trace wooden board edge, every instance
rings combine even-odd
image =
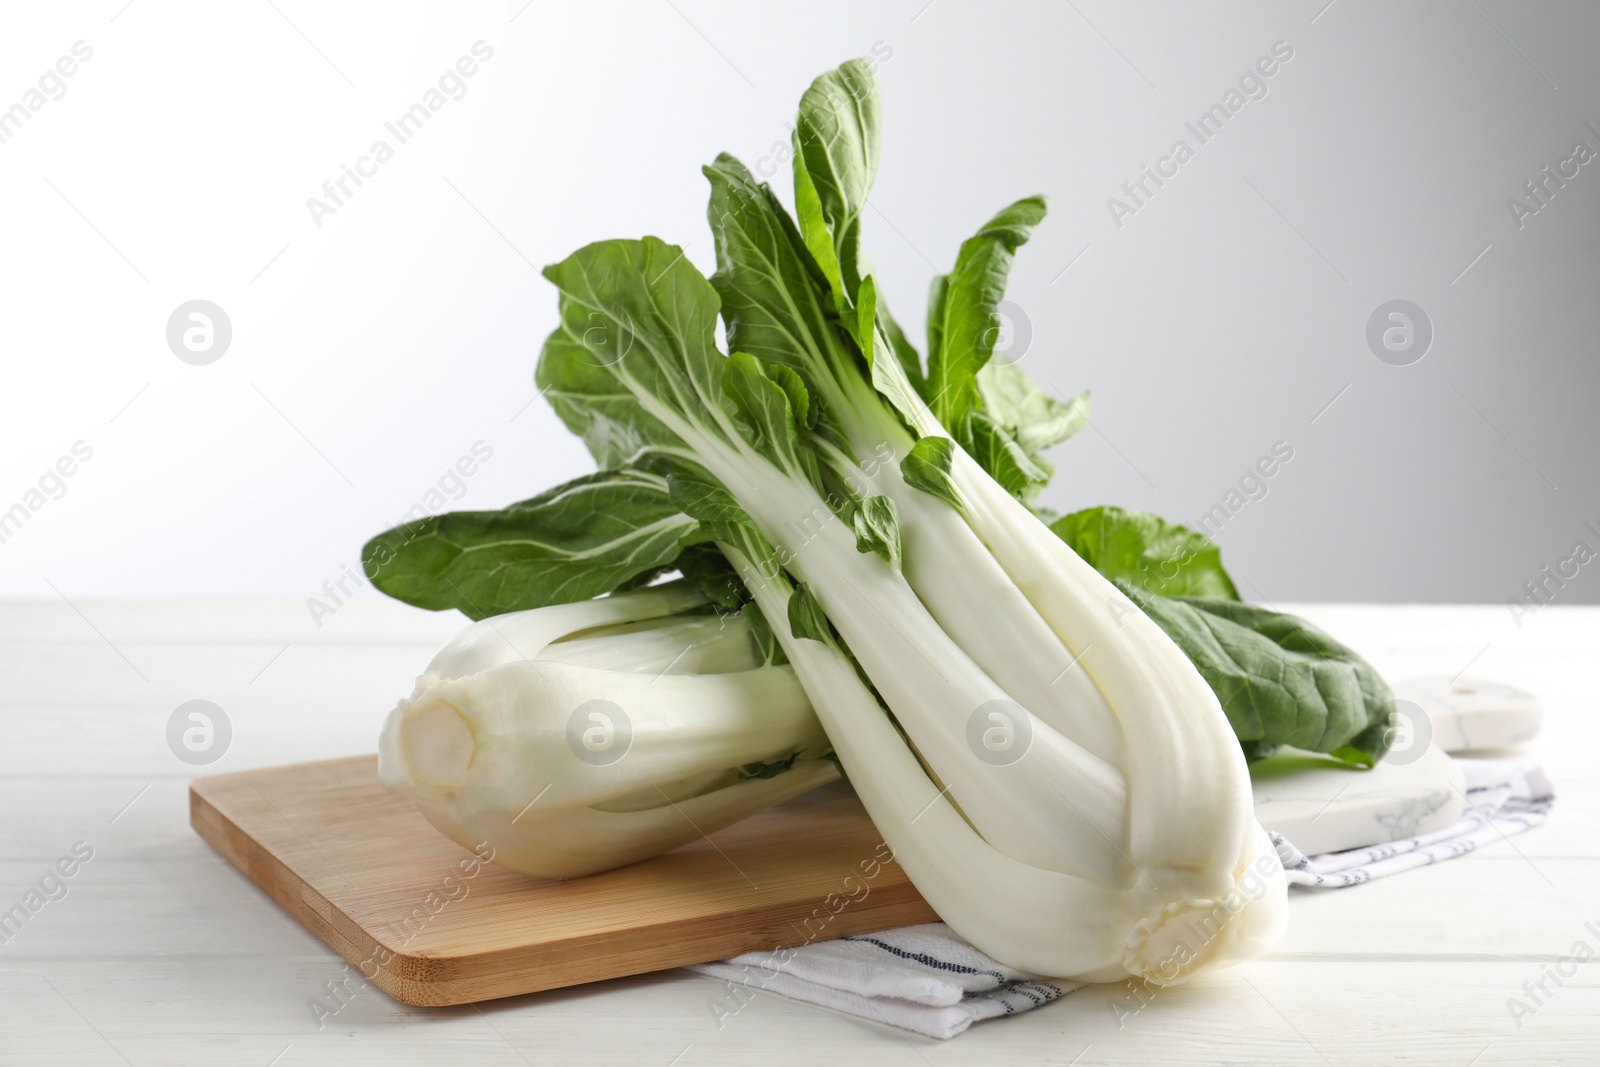
[[[368,964],[388,952],[358,924],[214,806],[199,787],[209,780],[203,778],[190,783],[190,826],[211,847],[300,924],[361,973],[362,977],[399,1001],[418,1006],[440,1006],[442,1002],[429,998],[418,999],[410,990],[410,984],[402,975],[381,967],[369,969]],[[405,962],[424,963],[423,957],[408,957]],[[329,920],[333,915],[344,921],[337,924]],[[451,1003],[467,1003],[467,997]]]
[[[402,1003],[423,1007],[453,1006],[620,978],[725,958],[751,951],[771,951],[938,919],[908,880],[884,887],[870,907],[845,906],[831,913],[823,900],[776,922],[787,922],[799,937],[791,938],[779,929],[764,929],[754,945],[744,931],[753,923],[772,927],[771,906],[755,905],[717,917],[730,931],[712,951],[673,956],[667,947],[681,939],[681,926],[670,922],[635,929],[663,950],[660,958],[644,966],[585,967],[581,977],[573,977],[564,961],[585,958],[604,947],[611,934],[599,934],[487,952],[452,956],[408,952],[385,945],[231,820],[208,796],[205,786],[233,774],[194,779],[189,788],[191,826],[201,838],[264,893],[378,988]],[[529,978],[534,973],[548,974],[547,982]]]
[[[774,918],[771,905],[756,905],[718,915],[715,921],[728,929],[724,936],[702,935],[694,939],[700,950],[689,954],[673,948],[684,943],[682,924],[671,922],[634,927],[628,933],[635,942],[633,956],[638,957],[640,939],[657,952],[648,963],[597,965],[593,960],[607,957],[614,933],[600,933],[462,956],[395,954],[391,964],[407,991],[406,1003],[445,1006],[565,988],[719,960],[749,952],[768,952],[920,923],[939,921],[938,917],[908,881],[885,887],[868,908],[850,904],[820,920],[815,913],[826,910],[820,901],[808,912],[796,907],[792,916]],[[571,960],[584,960],[582,968],[572,968]],[[754,928],[761,930],[753,939],[748,932]]]

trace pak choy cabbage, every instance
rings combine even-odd
[[[802,97],[794,137],[794,211],[727,154],[705,167],[717,269],[707,278],[677,247],[651,237],[595,242],[547,269],[562,320],[541,351],[534,379],[564,424],[585,442],[599,470],[498,511],[448,513],[404,524],[369,541],[363,560],[376,587],[408,603],[478,619],[442,651],[385,723],[381,769],[450,837],[494,844],[499,863],[553,878],[587,874],[656,854],[845,773],[897,859],[943,919],[982,950],[1020,970],[1090,980],[1136,976],[1163,983],[1258,953],[1284,925],[1283,873],[1252,812],[1246,762],[1288,745],[1368,767],[1386,751],[1392,696],[1361,657],[1300,620],[1242,602],[1209,538],[1153,516],[1103,506],[1056,518],[1031,506],[1054,471],[1043,455],[1088,421],[1089,396],[1050,397],[1017,365],[994,358],[999,308],[1014,256],[1046,215],[1042,197],[1020,199],[983,224],[930,289],[924,360],[883,301],[860,240],[879,155],[879,103],[871,67],[857,60],[819,77]]]

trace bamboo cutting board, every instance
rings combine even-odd
[[[380,785],[375,755],[218,775],[195,780],[190,789],[192,826],[209,844],[377,986],[405,1003],[434,1006],[505,997],[933,920],[937,917],[894,862],[853,793],[841,783],[823,788],[663,856],[621,869],[569,881],[538,880],[489,865],[434,830],[409,802]]]

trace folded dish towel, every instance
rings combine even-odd
[[[935,1038],[952,1038],[977,1021],[1025,1012],[1080,988],[1079,984],[1026,974],[1000,964],[971,946],[942,923],[931,923],[768,952],[754,952],[688,969],[727,984],[729,1005],[743,1005],[755,991],[766,991]],[[1292,887],[1342,888],[1458,856],[1544,822],[1554,799],[1553,789],[1544,772],[1492,761],[1460,760],[1466,775],[1468,805],[1460,822],[1449,830],[1381,846],[1307,857],[1277,834],[1273,838]]]
[[[1031,976],[996,962],[967,943],[942,923],[929,923],[769,952],[747,953],[724,961],[693,966],[689,969],[735,986],[733,1003],[743,1003],[750,991],[763,990],[936,1038],[953,1038],[976,1021],[1030,1010],[1079,988],[1080,984]]]

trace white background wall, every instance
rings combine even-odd
[[[538,344],[555,321],[554,293],[536,271],[591,239],[652,233],[680,243],[709,271],[701,165],[725,148],[754,166],[785,139],[797,96],[822,69],[878,48],[886,127],[883,165],[865,235],[881,284],[903,322],[920,323],[926,280],[991,212],[1022,194],[1048,193],[1053,214],[1018,260],[1011,294],[1032,327],[1024,365],[1064,391],[1093,390],[1095,425],[1055,454],[1061,471],[1045,500],[1060,510],[1111,502],[1194,521],[1280,440],[1295,456],[1218,534],[1248,598],[1505,601],[1581,538],[1600,548],[1596,425],[1600,164],[1588,166],[1519,229],[1506,200],[1581,139],[1600,151],[1600,7],[1575,3],[1454,2],[995,3],[960,0],[746,4],[703,0],[453,5],[108,0],[94,4],[9,6],[0,35],[0,109],[17,102],[79,40],[94,54],[1,148],[0,510],[20,501],[79,440],[94,454],[0,546],[0,593],[17,596],[318,594],[324,582],[358,569],[359,545],[417,502],[480,440],[494,450],[450,507],[497,508],[590,468],[530,384]],[[1106,201],[1157,157],[1279,40],[1294,56],[1167,185],[1118,228]],[[320,228],[305,203],[370,145],[480,39],[494,56]],[[1403,368],[1380,363],[1364,340],[1368,315],[1393,297],[1421,304],[1437,332],[1426,358]],[[181,363],[164,339],[169,314],[195,297],[215,301],[232,319],[232,346],[212,365]],[[1560,591],[1564,602],[1600,602],[1600,562]]]

